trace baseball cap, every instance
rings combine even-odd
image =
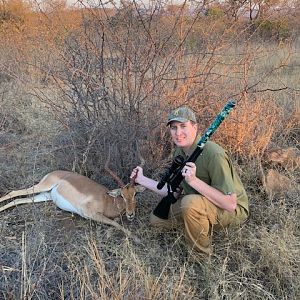
[[[171,111],[168,117],[168,120],[167,125],[169,125],[171,121],[186,122],[191,121],[196,123],[197,122],[195,114],[191,109],[185,106],[181,106],[183,107],[176,108],[175,110]]]

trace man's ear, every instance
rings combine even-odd
[[[135,188],[136,192],[143,192],[145,189],[146,188],[140,185],[136,185]]]
[[[119,188],[117,189],[111,190],[107,192],[109,195],[115,198],[121,195],[121,189]]]

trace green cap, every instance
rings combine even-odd
[[[169,114],[168,119],[167,125],[169,125],[171,121],[186,122],[191,121],[196,123],[197,122],[195,114],[191,109],[185,106],[183,106],[174,110]]]

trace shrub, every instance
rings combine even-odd
[[[257,34],[265,40],[273,40],[280,41],[285,40],[291,37],[292,33],[292,28],[290,28],[290,25],[288,20],[281,18],[283,19],[259,19],[254,21],[254,27],[257,32]]]

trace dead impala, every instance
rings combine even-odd
[[[126,186],[119,177],[108,168],[108,160],[105,165],[105,170],[119,183],[119,188],[113,190],[109,190],[104,186],[95,182],[87,177],[68,171],[62,171],[60,170],[51,172],[44,176],[42,180],[37,184],[31,187],[24,189],[12,191],[6,195],[0,198],[0,202],[21,196],[26,196],[26,197],[15,199],[0,208],[0,212],[14,206],[22,204],[49,201],[53,201],[60,209],[80,215],[84,218],[89,219],[106,224],[111,225],[121,230],[128,235],[132,235],[129,231],[112,219],[122,215],[125,211],[128,220],[133,220],[136,206],[135,197],[136,192],[142,192],[145,188],[134,184],[134,178]]]

